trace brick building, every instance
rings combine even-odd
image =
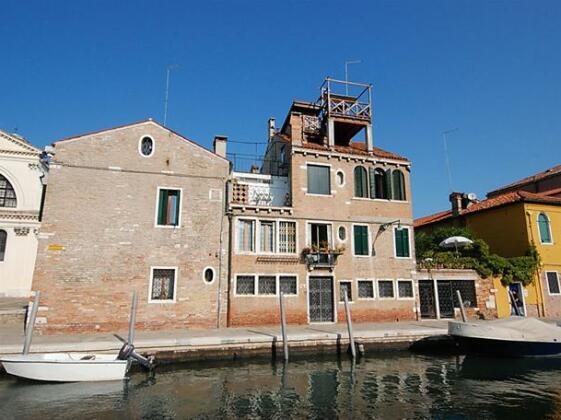
[[[269,141],[263,164],[258,173],[234,172],[229,183],[229,206],[231,263],[230,270],[228,325],[246,325],[279,322],[279,291],[284,292],[288,323],[303,324],[313,322],[336,322],[345,320],[342,296],[346,292],[352,304],[353,318],[357,321],[381,321],[414,319],[418,316],[415,298],[417,294],[413,276],[415,268],[410,179],[410,162],[405,158],[373,146],[371,86],[326,79],[317,102],[294,101],[281,128],[276,130],[274,120],[269,120]]]
[[[46,331],[114,331],[127,326],[132,290],[138,290],[139,298],[137,320],[140,328],[216,327],[220,322],[225,323],[226,304],[220,297],[224,287],[227,257],[227,221],[224,217],[224,187],[231,167],[225,157],[225,139],[216,138],[215,148],[222,156],[213,153],[151,120],[66,139],[56,142],[44,209],[33,288],[42,292],[38,323]]]

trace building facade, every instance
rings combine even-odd
[[[37,250],[37,235],[40,224],[40,212],[44,186],[47,175],[47,166],[42,159],[42,151],[32,145],[20,136],[8,133],[0,130],[0,297],[26,297],[30,295],[33,272]]]
[[[347,293],[354,321],[389,321],[415,319],[419,316],[416,301],[417,291],[413,278],[415,269],[410,180],[410,162],[405,158],[373,146],[371,86],[326,79],[317,102],[294,101],[281,128],[277,130],[273,119],[269,120],[269,142],[262,166],[257,173],[234,172],[229,183],[230,261],[228,326],[279,323],[279,293],[283,293],[288,323],[300,324],[345,321],[343,295]]]
[[[136,290],[139,297],[137,324],[142,329],[201,327],[216,327],[225,321],[226,303],[223,298],[227,258],[227,221],[224,217],[224,189],[231,165],[225,158],[225,139],[219,137],[214,144],[221,156],[151,120],[141,122],[61,140],[55,143],[48,189],[45,202],[33,288],[42,292],[37,324],[46,332],[91,331],[114,331],[127,327],[132,292]]]

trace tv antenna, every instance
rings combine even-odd
[[[163,125],[166,126],[168,107],[169,93],[170,75],[171,71],[180,67],[176,64],[172,64],[167,66],[166,85],[165,91],[164,112]]]
[[[346,81],[345,88],[346,96],[348,96],[348,66],[352,64],[357,64],[361,63],[361,60],[347,60],[349,61],[345,61],[345,83]]]
[[[447,171],[448,176],[449,188],[450,192],[453,192],[452,185],[452,177],[449,159],[448,149],[447,142],[447,136],[450,134],[459,130],[459,128],[456,128],[452,129],[446,130],[442,132],[443,138],[443,143],[445,156],[445,160]]]

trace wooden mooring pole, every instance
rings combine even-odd
[[[458,301],[459,303],[462,320],[464,323],[467,322],[467,319],[465,311],[464,305],[461,294],[459,290],[456,290]]]
[[[23,349],[23,354],[28,355],[31,344],[36,317],[38,310],[40,296],[40,292],[36,290],[33,305],[28,321],[26,325],[24,346]]]
[[[284,304],[284,293],[280,292],[279,296],[280,302],[281,325],[281,328],[283,340],[283,348],[284,358],[285,362],[287,362],[289,358],[289,352],[286,331],[286,320]]]
[[[138,299],[137,290],[133,291],[131,309],[129,321],[128,342],[129,344],[133,344],[135,336],[136,313],[137,309]]]
[[[351,313],[349,305],[348,298],[346,291],[345,290],[344,296],[343,294],[344,299],[346,318],[348,330],[349,340],[349,342],[351,353],[353,360],[356,359],[356,350],[353,332],[352,324]]]

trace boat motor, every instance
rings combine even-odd
[[[117,359],[120,360],[134,360],[146,369],[150,371],[154,370],[155,364],[155,360],[154,356],[150,356],[146,358],[139,354],[135,350],[134,345],[127,343],[125,343],[120,350]]]

